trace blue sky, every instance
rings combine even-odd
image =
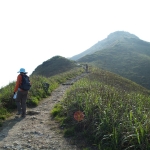
[[[126,31],[136,35],[141,39],[150,42],[150,27],[149,16],[150,12],[148,0],[43,0],[45,1],[39,0],[4,0],[0,2],[0,48],[1,52],[0,59],[1,76],[0,81],[0,87],[8,84],[11,82],[16,80],[18,70],[23,67],[27,70],[29,75],[33,72],[35,68],[43,62],[52,57],[58,55],[66,57],[71,57],[84,51],[99,41],[103,40],[105,38],[111,33],[117,31]]]

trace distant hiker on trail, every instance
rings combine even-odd
[[[18,113],[15,115],[21,115],[21,117],[25,117],[26,115],[26,102],[28,93],[28,89],[29,90],[31,86],[29,78],[26,74],[27,74],[27,73],[24,68],[21,68],[20,71],[16,72],[19,73],[20,73],[17,77],[16,85],[15,86],[14,91],[14,95],[17,95],[15,100],[16,102]]]
[[[85,68],[87,74],[88,71],[88,65],[86,63]]]

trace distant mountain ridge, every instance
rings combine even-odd
[[[150,69],[149,65],[150,63],[150,42],[147,42],[142,40],[136,36],[128,32],[120,31],[116,31],[116,32],[109,34],[106,39],[100,41],[87,50],[71,58],[73,60],[75,59],[77,62],[82,63],[88,63],[95,66],[100,68],[106,70],[113,72],[133,81],[149,89],[150,89],[150,79],[149,81]]]
[[[106,38],[103,40],[98,42],[94,45],[88,49],[82,52],[81,53],[74,56],[69,59],[73,60],[77,60],[87,55],[89,55],[95,52],[103,49],[109,47],[107,46],[112,46],[119,40],[123,38],[132,38],[139,39],[138,37],[133,34],[128,33],[130,32],[121,31],[117,31],[115,32],[114,32],[108,35],[107,38]]]

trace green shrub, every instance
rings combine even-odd
[[[36,97],[32,97],[30,101],[30,104],[34,106],[37,106],[39,102],[37,98]]]
[[[59,116],[59,118],[63,108],[62,105],[58,104],[54,105],[56,106],[50,111],[52,112],[50,112],[53,117]]]
[[[8,109],[2,108],[0,108],[0,120],[4,120],[10,115],[7,110]]]
[[[7,114],[7,110],[4,108],[0,108],[0,115],[6,115]]]
[[[5,115],[1,115],[0,118],[1,120],[5,120],[6,118],[6,116]]]
[[[64,130],[64,136],[67,137],[71,137],[75,135],[75,131],[74,127],[70,127],[72,128],[68,128]]]

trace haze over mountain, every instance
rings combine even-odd
[[[150,69],[149,65],[150,63],[150,43],[142,40],[140,39],[135,35],[131,34],[128,32],[121,31],[117,31],[113,33],[112,33],[105,39],[101,41],[100,41],[87,50],[69,59],[75,60],[79,62],[88,63],[94,65],[98,67],[118,74],[135,82],[149,89],[150,89],[150,79],[149,81]]]
[[[100,50],[101,50],[110,46],[113,46],[116,42],[122,38],[134,38],[139,39],[138,37],[134,35],[129,33],[129,32],[120,31],[116,31],[116,32],[109,34],[107,38],[103,40],[98,42],[94,45],[88,49],[82,52],[81,53],[74,56],[69,59],[73,60],[77,60],[86,55],[88,55]]]

